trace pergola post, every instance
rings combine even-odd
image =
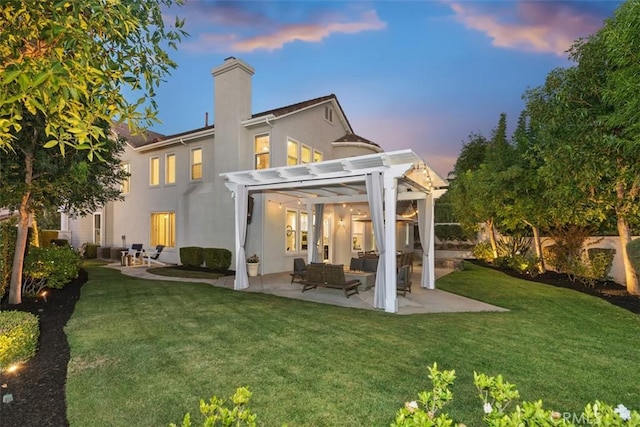
[[[384,187],[384,209],[385,251],[384,255],[385,269],[385,289],[384,308],[386,312],[394,313],[398,311],[397,290],[397,277],[396,270],[397,266],[396,245],[396,222],[397,178],[394,174],[383,173]]]

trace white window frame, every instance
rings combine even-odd
[[[301,163],[300,150],[300,146],[301,146],[300,142],[292,138],[287,138],[286,153],[286,164],[287,166],[296,165]],[[289,145],[291,144],[295,145],[295,158],[289,154]],[[291,164],[290,162],[291,160],[295,161]]]
[[[149,226],[150,233],[149,240],[152,246],[163,245],[167,248],[175,248],[176,232],[175,228],[176,224],[175,211],[160,211],[158,212],[151,212]],[[164,239],[160,239],[158,234],[154,230],[154,216],[160,216],[161,214],[165,217],[160,219],[168,220],[168,224],[164,225],[168,228],[163,231],[168,237]]]
[[[329,105],[325,105],[324,119],[328,122],[331,123],[333,123],[333,108]]]
[[[152,156],[149,160],[149,185],[152,187],[156,187],[160,185],[160,160],[159,156]],[[154,168],[154,161],[158,163]]]
[[[285,214],[285,252],[288,254],[294,253],[298,253],[299,249],[298,242],[299,238],[297,230],[298,230],[299,216],[299,211],[292,209],[286,209]],[[290,218],[293,218],[293,221],[290,221]]]
[[[176,153],[166,153],[165,156],[165,185],[172,185],[176,183],[177,170],[176,169]],[[171,164],[173,166],[173,170],[171,174],[170,168]],[[170,162],[169,158],[170,160],[171,157],[174,161]],[[170,179],[172,176],[174,180],[170,181]]]
[[[124,162],[122,163],[121,164],[121,169],[129,174],[130,175],[123,179],[120,186],[120,192],[123,194],[130,194],[131,190],[131,167],[130,162]]]
[[[324,160],[324,156],[322,151],[314,149],[313,151],[313,155],[312,162],[316,163],[314,162],[322,161]],[[317,156],[321,157],[320,158],[320,160],[316,160]]]
[[[271,167],[271,137],[269,133],[262,133],[254,135],[253,140],[253,149],[254,153],[253,168],[257,170],[258,169],[265,169]],[[256,146],[258,138],[268,137],[268,151],[258,151]],[[258,168],[258,161],[259,157],[264,155],[266,152],[268,160],[267,165]]]
[[[202,147],[194,147],[190,148],[189,155],[189,171],[190,181],[201,181],[203,178],[203,159],[204,161],[203,151]],[[200,162],[195,164],[194,160],[194,151],[200,151]],[[194,177],[194,167],[200,165],[200,171],[199,169],[200,177]]]
[[[310,146],[305,144],[301,144],[300,149],[300,154],[299,159],[300,157],[300,164],[305,164],[312,163],[313,161],[314,150]],[[305,161],[303,154],[303,153],[305,149],[309,151],[309,157],[308,161]]]

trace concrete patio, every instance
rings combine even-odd
[[[287,273],[276,273],[249,278],[249,288],[240,292],[258,292],[313,302],[353,308],[376,310],[373,306],[374,294],[373,288],[347,298],[340,289],[322,288],[313,289],[303,293],[300,284],[296,283],[291,284],[291,276]],[[398,295],[398,314],[442,313],[451,312],[509,311],[505,309],[437,289],[433,290],[424,289],[419,286],[421,271],[421,266],[415,266],[412,278],[412,292],[405,297]],[[119,263],[108,265],[127,275],[151,280],[182,281],[208,283],[215,286],[233,289],[234,276],[222,277],[216,280],[200,279],[189,279],[161,276],[149,273],[146,266],[140,266],[122,267]],[[436,279],[451,272],[452,269],[436,268]]]

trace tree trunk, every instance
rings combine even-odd
[[[640,295],[640,286],[636,270],[633,264],[629,258],[626,245],[631,241],[631,234],[629,224],[623,216],[618,216],[617,221],[617,225],[622,251],[622,256],[624,265],[626,284],[627,291],[633,295]]]
[[[534,239],[534,245],[536,256],[539,260],[539,265],[540,273],[544,273],[546,270],[544,262],[542,247],[542,243],[541,243],[539,227],[530,224],[531,228],[532,227]]]
[[[9,304],[20,304],[22,301],[22,274],[24,262],[24,256],[27,245],[29,224],[29,220],[30,216],[27,207],[29,202],[30,194],[23,195],[19,210],[19,218],[17,226],[17,235],[16,244],[12,268],[9,297]]]
[[[489,229],[489,233],[490,243],[492,248],[494,260],[498,257],[497,245],[495,236],[495,232],[494,223],[493,219],[489,219],[487,223]]]
[[[13,263],[8,304],[20,304],[22,301],[22,274],[24,262],[24,256],[27,245],[30,214],[30,210],[29,206],[31,193],[29,189],[31,185],[33,177],[33,153],[28,151],[25,155],[25,182],[27,189],[23,195],[19,209],[19,218],[17,226],[17,234],[16,245]]]

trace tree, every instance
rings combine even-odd
[[[0,4],[0,148],[11,149],[17,138],[16,134],[31,121],[26,115],[42,117],[45,138],[37,138],[45,148],[58,147],[63,152],[69,147],[86,150],[90,159],[101,152],[105,135],[99,122],[127,121],[134,131],[156,121],[155,88],[176,64],[170,58],[162,45],[174,48],[186,33],[182,29],[184,22],[176,18],[174,28],[167,27],[163,20],[161,5],[182,4],[182,0],[85,0],[43,1],[4,0]],[[136,102],[129,101],[123,92],[126,87],[140,97]],[[137,110],[146,103],[143,114]]]
[[[0,3],[0,146],[13,162],[23,161],[22,183],[11,196],[13,205],[19,213],[18,235],[11,279],[10,303],[20,303],[20,287],[29,220],[41,191],[48,191],[52,201],[57,196],[64,205],[83,206],[83,198],[90,196],[89,180],[91,176],[99,176],[101,172],[92,169],[104,167],[111,171],[111,151],[115,148],[109,141],[108,125],[115,120],[128,123],[134,133],[156,121],[155,89],[176,65],[169,57],[164,45],[174,49],[185,33],[182,29],[183,21],[176,19],[174,29],[165,25],[160,5],[182,4],[181,0],[70,0],[55,2],[7,0]],[[100,162],[78,162],[68,177],[86,183],[69,191],[52,187],[42,190],[42,181],[35,182],[43,173],[38,167],[49,167],[40,157],[64,155],[73,150],[84,152],[90,161],[96,157]],[[122,91],[127,88],[139,98],[134,102],[129,101]],[[100,198],[89,198],[89,204],[98,203]],[[55,146],[60,150],[46,150]]]
[[[0,194],[0,205],[20,212],[19,221],[25,221],[18,228],[18,234],[24,229],[25,236],[30,224],[30,218],[43,212],[61,208],[72,214],[84,214],[93,212],[108,201],[120,198],[120,183],[129,175],[121,167],[119,157],[124,149],[124,140],[112,137],[100,142],[104,149],[101,162],[90,162],[82,151],[70,150],[64,155],[57,150],[37,149],[40,141],[32,141],[30,137],[22,143],[24,129],[17,134],[18,149],[13,156],[4,157],[0,174],[0,186],[3,190]],[[9,298],[11,303],[21,303],[22,263],[26,244],[21,247],[16,246],[16,250],[22,250],[21,254],[14,253],[13,267]],[[110,125],[103,123],[103,131],[108,134]],[[44,137],[44,132],[38,132],[40,136]]]
[[[558,69],[549,74],[544,86],[531,91],[528,96],[528,108],[534,112],[540,134],[539,148],[544,162],[541,172],[547,181],[557,183],[551,199],[557,205],[562,202],[567,208],[555,212],[562,215],[565,223],[584,224],[598,224],[615,215],[622,249],[627,289],[631,294],[640,294],[640,288],[636,272],[628,257],[625,246],[630,240],[630,227],[638,217],[640,201],[640,125],[635,107],[640,106],[640,59],[636,49],[640,41],[640,2],[635,0],[623,3],[600,31],[586,39],[578,40],[570,50],[570,56],[578,65],[565,69]]]

